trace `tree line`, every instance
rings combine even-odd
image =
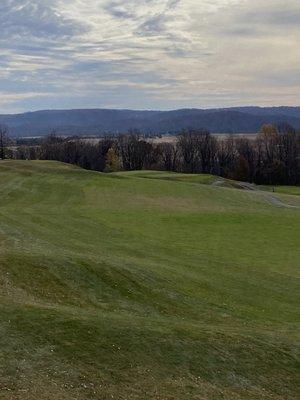
[[[253,139],[231,135],[218,139],[205,130],[184,130],[173,143],[153,143],[137,132],[133,132],[115,137],[109,136],[96,141],[91,141],[78,138],[62,138],[53,134],[38,142],[34,141],[31,145],[21,143],[16,145],[10,156],[17,159],[28,159],[55,160],[74,164],[87,169],[105,172],[140,170],[145,169],[160,170],[189,173],[202,173],[219,175],[226,178],[259,184],[286,185],[295,185],[300,184],[300,133],[289,125],[285,124],[278,126],[267,124],[262,126],[260,133]],[[4,158],[4,138],[1,148],[1,128],[0,130],[0,158]]]

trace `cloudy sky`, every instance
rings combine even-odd
[[[59,108],[99,108],[170,109],[184,107],[197,107],[202,108],[243,105],[300,105],[300,0],[82,0],[0,0],[0,113]]]

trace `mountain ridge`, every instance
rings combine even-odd
[[[41,110],[15,114],[0,114],[0,124],[6,125],[13,136],[44,136],[54,131],[58,134],[65,135],[99,135],[107,133],[120,134],[132,129],[136,129],[148,134],[164,134],[169,133],[174,134],[184,129],[191,128],[195,129],[204,128],[214,133],[256,133],[264,123],[288,123],[300,130],[300,107],[290,107],[286,106],[274,107],[261,107],[251,106],[246,107],[218,108],[208,109],[186,108],[166,111],[152,110],[108,109],[97,109]]]

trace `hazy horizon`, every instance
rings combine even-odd
[[[185,107],[160,109],[140,108],[120,108],[116,107],[112,108],[104,107],[90,107],[68,108],[57,108],[39,109],[39,108],[31,110],[26,110],[18,112],[11,112],[5,113],[0,110],[0,115],[10,115],[32,113],[39,112],[64,111],[97,110],[122,111],[135,111],[140,112],[144,111],[155,112],[166,112],[170,111],[191,110],[204,110],[202,111],[211,110],[231,109],[242,108],[262,108],[260,109],[269,108],[300,108],[299,104],[291,106],[285,105],[264,106],[258,105],[245,105],[241,106],[237,105],[238,106],[218,107]]]
[[[0,68],[0,114],[19,113],[30,111],[62,109],[91,109],[170,110],[186,108],[209,109],[248,106],[297,106],[300,102],[299,44],[300,36],[300,3],[296,0],[281,1],[273,0],[263,3],[258,0],[131,0],[125,2],[120,0],[30,0],[2,0],[0,6],[1,47]]]

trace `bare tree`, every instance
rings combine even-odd
[[[8,129],[6,126],[2,125],[0,125],[0,159],[5,159],[6,157],[6,149],[8,142]]]
[[[252,182],[259,184],[287,184],[296,185],[300,183],[300,133],[287,124],[277,127],[265,124],[256,139],[236,138],[232,135],[218,140],[204,130],[188,130],[179,135],[177,143],[170,143],[152,144],[139,134],[135,132],[115,138],[111,136],[100,139],[97,143],[77,138],[63,138],[52,135],[29,147],[22,142],[15,152],[16,158],[47,159],[61,161],[78,165],[84,168],[99,171],[112,171],[120,169],[126,170],[157,169],[195,173],[212,173],[228,178]],[[7,148],[7,127],[0,127],[0,159],[9,156]]]
[[[124,170],[140,170],[144,168],[149,168],[152,162],[153,146],[148,142],[143,139],[141,139],[139,135],[135,133],[129,133],[131,134],[123,135],[119,136],[117,140],[117,147],[118,153],[122,161],[122,165]]]
[[[253,182],[255,176],[256,170],[256,153],[254,144],[249,139],[245,138],[236,139],[236,146],[237,152],[239,156],[237,165],[238,165],[240,175],[237,179],[246,181]]]
[[[170,171],[176,171],[178,166],[178,155],[179,151],[177,146],[172,143],[162,143],[157,146],[158,153],[160,156],[161,162],[160,164],[163,170]]]
[[[197,144],[197,131],[189,131],[187,130],[182,132],[177,143],[177,147],[182,159],[182,167],[183,171],[189,173],[193,173],[197,172],[199,161],[199,154]]]
[[[235,141],[233,135],[228,135],[223,140],[223,138],[219,140],[218,145],[218,156],[217,154],[218,162],[218,174],[224,177],[230,177],[230,173],[233,169],[235,164],[235,162],[237,155]]]
[[[280,150],[280,136],[276,126],[271,124],[266,124],[262,126],[261,131],[258,136],[256,140],[257,147],[259,156],[258,175],[258,183],[263,182],[269,184],[276,184],[282,182],[282,176],[284,173],[284,166],[280,159],[279,148]]]
[[[199,154],[200,170],[199,172],[206,173],[214,173],[216,170],[217,148],[217,140],[207,131],[201,131],[197,136],[197,145]]]
[[[284,173],[285,175],[283,179],[284,183],[293,184],[293,185],[300,181],[300,136],[293,127],[287,124],[279,126],[279,141],[277,145],[278,149],[279,157],[280,162],[284,165]]]

